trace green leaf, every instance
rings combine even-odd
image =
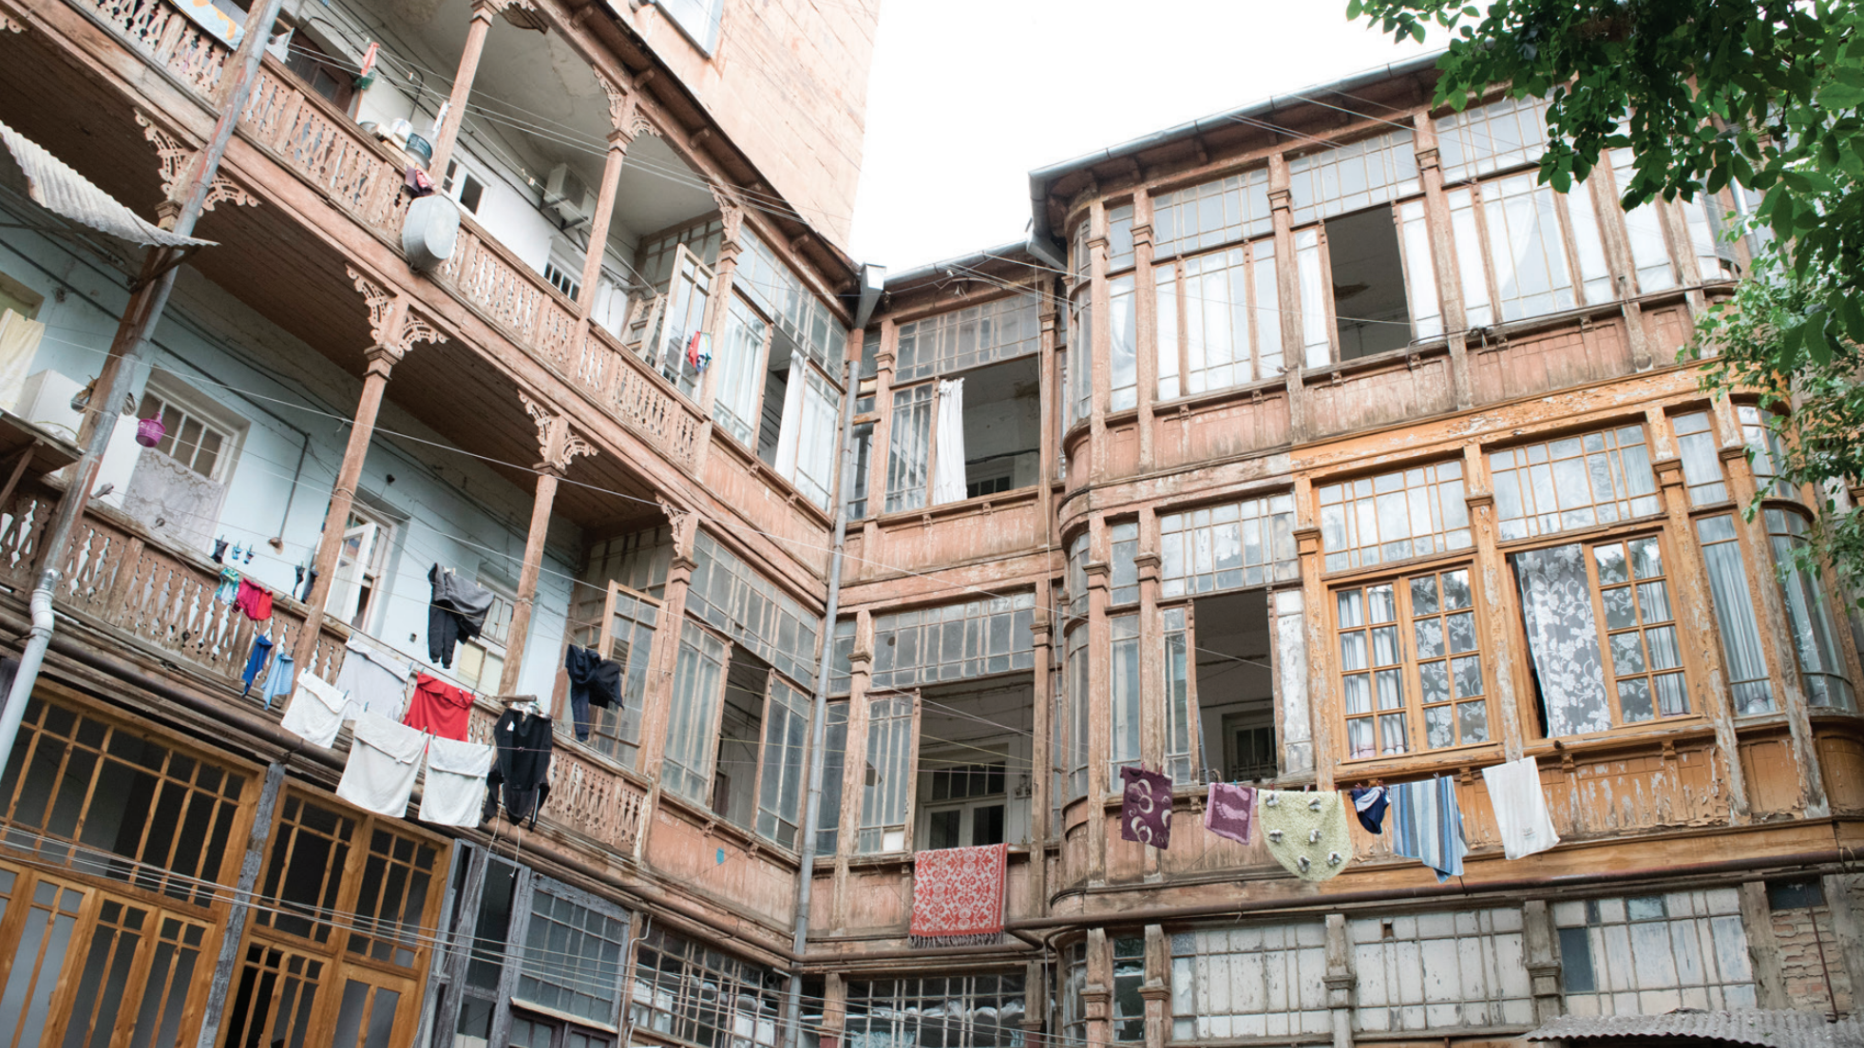
[[[1411,27],[1411,34],[1417,42],[1421,43],[1425,41],[1426,35],[1424,27],[1421,23],[1413,23]]]
[[[1362,12],[1362,4],[1361,0],[1349,0],[1346,13],[1347,20],[1355,20],[1359,18]]]

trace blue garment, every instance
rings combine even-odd
[[[1369,832],[1376,835],[1381,834],[1384,815],[1390,799],[1388,790],[1382,786],[1353,788],[1350,792],[1353,806],[1359,822]]]
[[[255,639],[253,648],[243,674],[244,688],[241,696],[249,695],[252,686],[273,647],[273,643],[267,636],[260,636]]]
[[[1394,854],[1419,860],[1436,871],[1440,883],[1463,873],[1463,857],[1467,851],[1453,779],[1446,776],[1388,787],[1393,826],[1392,849]]]
[[[265,708],[269,709],[274,698],[289,696],[294,678],[293,655],[281,651],[273,660],[271,668],[263,687],[262,692]]]

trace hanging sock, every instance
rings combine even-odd
[[[211,557],[212,560],[217,563],[224,563],[224,557],[227,549],[228,543],[223,537],[215,540]]]
[[[266,636],[255,637],[254,645],[247,664],[242,675],[244,685],[242,696],[249,694],[251,686],[258,675],[273,647],[273,642]]]

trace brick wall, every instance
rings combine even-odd
[[[1778,951],[1783,985],[1790,1007],[1830,1013],[1834,1007],[1843,1015],[1851,1011],[1851,983],[1833,929],[1829,907],[1821,903],[1811,907],[1774,909],[1771,914],[1774,937]]]

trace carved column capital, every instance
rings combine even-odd
[[[668,520],[672,532],[674,549],[676,557],[689,557],[692,551],[693,527],[697,522],[693,510],[677,507],[663,497],[656,496],[656,500]]]
[[[579,455],[593,456],[597,453],[595,448],[575,432],[566,414],[553,414],[525,393],[519,392],[520,400],[535,424],[541,459],[535,468],[561,476],[565,475],[572,460]]]
[[[139,111],[134,111],[135,120],[144,130],[144,138],[155,146],[158,157],[159,174],[163,185],[164,199],[157,209],[160,220],[172,221],[182,207],[177,193],[197,151],[186,146]],[[202,203],[202,210],[212,211],[219,202],[230,202],[238,206],[258,207],[260,201],[223,174],[216,174]]]
[[[368,312],[373,344],[367,352],[372,372],[381,360],[386,363],[383,372],[397,362],[418,342],[441,344],[448,340],[427,318],[413,311],[402,297],[391,292],[359,272],[352,266],[345,266],[356,290],[363,295]]]

